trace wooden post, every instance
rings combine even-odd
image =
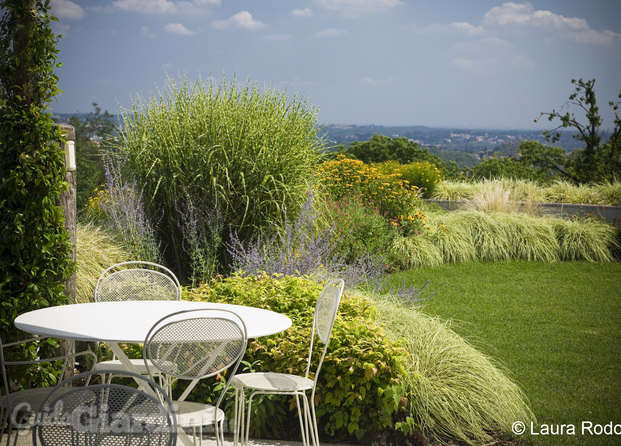
[[[64,225],[70,236],[70,240],[73,245],[72,262],[76,262],[76,227],[77,205],[77,189],[76,172],[74,168],[67,166],[65,180],[69,185],[69,189],[61,194],[60,199],[60,203],[65,217],[65,221]],[[71,302],[75,304],[76,294],[76,277],[75,273],[65,282],[65,293],[69,297]],[[61,130],[64,134],[67,144],[75,144],[75,130],[73,126],[65,124],[60,124]],[[75,159],[75,149],[73,158]]]
[[[76,263],[76,243],[77,191],[76,171],[74,166],[69,165],[70,161],[67,155],[68,146],[73,146],[73,164],[75,161],[75,130],[73,126],[61,123],[60,128],[66,139],[66,144],[60,143],[66,154],[65,157],[66,171],[65,180],[69,185],[68,190],[62,193],[60,197],[60,202],[65,218],[64,227],[68,231],[73,248],[71,256],[71,261]],[[76,302],[76,275],[74,272],[65,282],[65,294],[69,297],[72,304]],[[60,351],[63,355],[75,353],[75,341],[66,339],[62,339],[60,347]],[[64,379],[73,375],[74,370],[71,367],[62,378]]]

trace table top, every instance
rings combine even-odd
[[[152,326],[163,317],[178,311],[197,309],[225,309],[235,313],[245,322],[248,338],[255,338],[281,332],[288,329],[292,323],[290,317],[267,310],[251,307],[237,305],[206,302],[174,301],[124,301],[122,302],[103,302],[63,305],[38,309],[18,316],[15,320],[15,326],[24,331],[37,335],[86,341],[100,341],[137,343],[143,342]]]

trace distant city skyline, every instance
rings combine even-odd
[[[571,79],[594,79],[604,129],[613,127],[613,114],[608,104],[621,90],[621,1],[541,0],[506,2],[495,0],[468,2],[457,0],[291,0],[254,1],[188,0],[51,0],[52,11],[60,20],[52,26],[55,32],[63,35],[59,42],[59,88],[64,91],[50,106],[54,113],[91,112],[93,102],[114,115],[153,93],[166,90],[168,77],[186,76],[189,82],[249,81],[305,98],[310,106],[318,110],[318,121],[325,124],[405,126],[418,125],[440,128],[530,129],[543,131],[555,125],[544,119],[534,122],[541,112],[561,109],[574,89]]]

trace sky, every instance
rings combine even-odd
[[[61,36],[59,46],[59,88],[64,91],[50,106],[54,113],[92,112],[93,101],[113,115],[167,89],[169,78],[219,85],[222,81],[255,84],[285,92],[288,97],[303,98],[316,112],[319,124],[404,126],[415,125],[457,128],[547,130],[555,126],[545,119],[534,121],[543,111],[564,110],[574,88],[571,79],[593,79],[604,128],[612,128],[614,115],[608,103],[621,93],[621,0],[538,0],[510,2],[495,0],[52,0],[52,11],[59,19],[52,29]],[[576,107],[568,109],[584,122],[584,116]]]

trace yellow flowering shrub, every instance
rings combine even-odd
[[[370,166],[358,160],[347,158],[343,155],[339,155],[336,159],[329,161],[318,166],[315,177],[319,185],[327,196],[334,200],[340,200],[346,197],[354,198],[368,206],[377,209],[381,215],[388,219],[395,219],[402,215],[416,214],[420,197],[420,191],[418,187],[412,185],[401,177],[399,173],[384,174],[374,166]]]
[[[407,164],[401,164],[395,161],[387,161],[387,162],[371,165],[386,175],[396,175],[401,179],[407,181],[412,185],[418,187],[422,195],[426,197],[430,197],[438,184],[442,181],[442,174],[436,165],[426,161],[414,162]]]

